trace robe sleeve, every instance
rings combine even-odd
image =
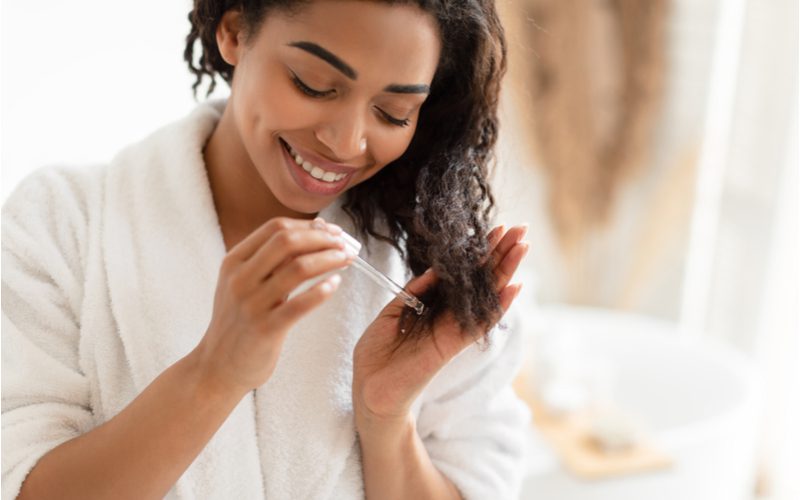
[[[470,347],[449,363],[430,384],[417,421],[417,429],[435,466],[454,483],[466,500],[489,499],[518,499],[527,464],[527,434],[530,423],[530,413],[526,405],[516,395],[511,386],[524,358],[525,343],[519,322],[513,308],[506,316],[507,329],[497,328],[492,332],[490,348],[482,350],[477,346]]]
[[[80,312],[82,297],[82,265],[86,239],[86,211],[77,194],[79,185],[64,171],[45,168],[26,178],[4,204],[2,214],[2,499],[16,498],[27,475],[41,457],[60,444],[88,431],[93,425],[88,382],[79,365]]]

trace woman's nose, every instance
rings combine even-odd
[[[359,157],[365,153],[367,146],[367,139],[365,134],[364,119],[354,113],[346,115],[341,115],[336,119],[318,128],[315,132],[316,138],[328,148],[337,160],[346,161]]]

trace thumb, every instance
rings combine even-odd
[[[438,282],[438,278],[431,267],[422,274],[411,279],[404,288],[405,291],[417,298],[426,292],[427,290]],[[398,295],[386,306],[385,311],[398,311],[405,307],[405,303],[402,297]]]
[[[423,294],[438,282],[438,277],[432,268],[428,268],[423,274],[412,279],[406,284],[405,289],[408,293],[418,296]]]

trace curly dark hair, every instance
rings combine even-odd
[[[498,130],[497,107],[501,81],[506,69],[506,42],[493,0],[407,0],[390,2],[415,4],[437,20],[442,42],[442,51],[429,95],[420,110],[417,129],[409,146],[402,156],[388,165],[372,178],[347,191],[344,208],[364,238],[371,236],[390,243],[400,251],[415,276],[432,266],[439,279],[438,284],[421,298],[428,307],[420,322],[408,307],[400,321],[404,334],[402,340],[419,339],[428,334],[434,320],[449,309],[466,331],[486,331],[482,326],[493,323],[500,308],[487,241],[494,201],[489,184],[489,171]],[[195,94],[204,77],[211,79],[207,96],[215,89],[217,73],[230,84],[235,69],[223,60],[216,43],[215,33],[223,14],[232,8],[241,10],[247,34],[257,33],[266,14],[275,10],[294,12],[307,4],[309,0],[196,0],[190,14],[191,30],[187,37],[184,58],[196,79],[193,88]],[[378,219],[382,215],[390,234],[379,234]],[[198,40],[203,50],[195,62],[195,45]]]

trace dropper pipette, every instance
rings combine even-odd
[[[362,245],[359,241],[347,233],[343,231],[342,235],[347,246],[352,250],[355,255],[352,266],[358,269],[380,286],[403,299],[404,303],[415,310],[418,315],[422,314],[425,306],[418,298],[406,291],[403,287],[396,283],[383,273],[375,268],[370,264],[358,255]]]

